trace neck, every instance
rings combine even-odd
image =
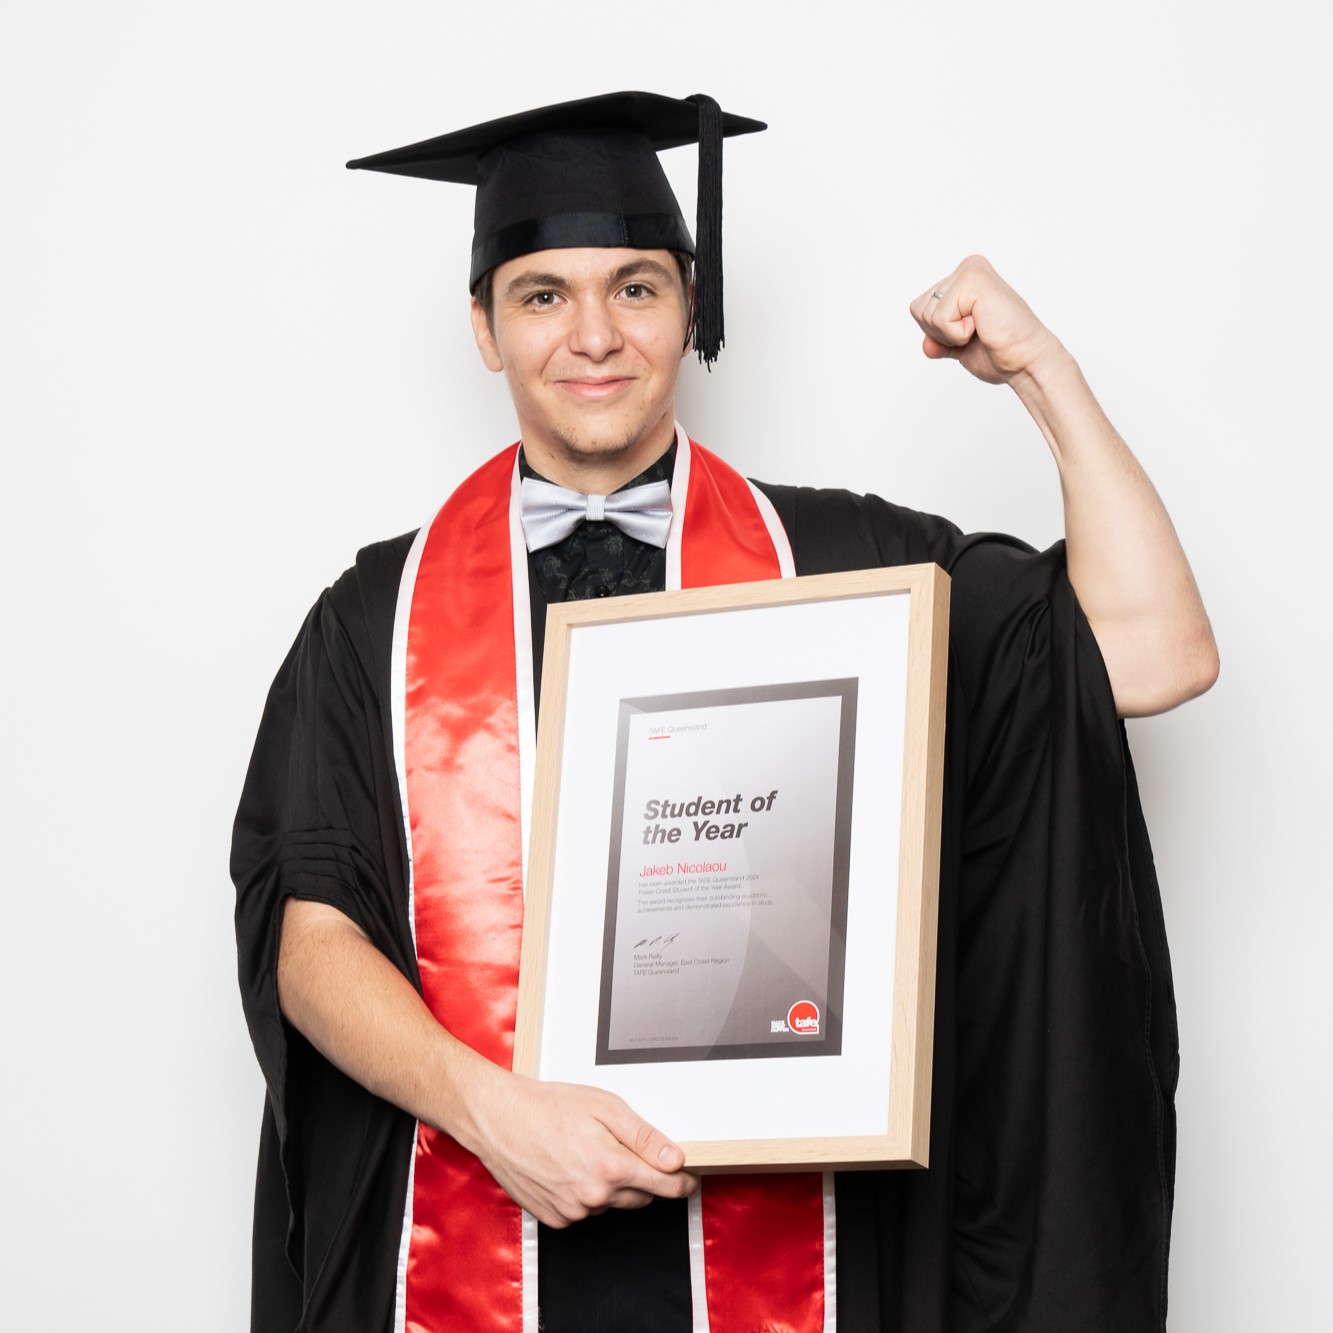
[[[553,438],[541,432],[523,430],[523,445],[529,462],[536,471],[552,482],[584,494],[609,495],[636,477],[665,454],[675,439],[674,411],[669,411],[659,423],[635,439],[619,446],[589,446]]]

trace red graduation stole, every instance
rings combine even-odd
[[[410,910],[424,999],[432,1012],[454,1035],[500,1066],[511,1066],[522,924],[526,825],[534,747],[526,554],[517,524],[517,444],[503,451],[464,482],[416,539],[402,576],[393,646],[395,747],[410,857]],[[481,1163],[448,1136],[418,1123],[400,1247],[395,1328],[406,1333],[537,1330],[536,1223],[506,1195]],[[689,1212],[695,1333],[822,1333],[833,1328],[832,1176],[795,1175],[707,1177]],[[678,430],[667,586],[699,586],[776,577],[792,572],[789,545],[770,503],[733,470]]]

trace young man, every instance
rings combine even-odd
[[[253,1327],[257,1329],[713,1329],[1065,1330],[1163,1328],[1173,1160],[1174,1018],[1160,905],[1119,717],[1163,711],[1208,688],[1217,670],[1212,636],[1185,558],[1153,489],[1098,407],[1070,356],[985,260],[973,257],[911,304],[927,352],[1017,391],[1049,443],[1062,477],[1068,545],[1042,554],[868,497],[749,484],[675,427],[676,377],[689,343],[711,360],[720,344],[720,138],[761,128],[711,104],[621,93],[517,116],[354,164],[478,185],[471,321],[484,364],[507,377],[523,442],[479,468],[420,533],[368,548],[316,605],[272,689],[238,817],[233,857],[243,998],[268,1087],[256,1205]],[[614,1096],[589,1088],[535,1083],[510,1073],[535,685],[546,604],[566,598],[935,560],[953,576],[931,1159],[927,1172],[695,1180],[670,1139]],[[700,246],[692,287],[686,255],[695,251],[653,149],[701,139]]]

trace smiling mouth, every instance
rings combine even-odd
[[[559,380],[560,387],[575,396],[588,401],[594,401],[613,397],[633,383],[632,378],[615,376],[599,377],[577,376]]]

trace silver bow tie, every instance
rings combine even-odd
[[[654,546],[665,547],[672,516],[670,484],[663,480],[625,489],[608,496],[587,495],[535,478],[523,478],[521,485],[521,521],[528,550],[535,551],[563,541],[583,520],[611,522],[627,535]]]

